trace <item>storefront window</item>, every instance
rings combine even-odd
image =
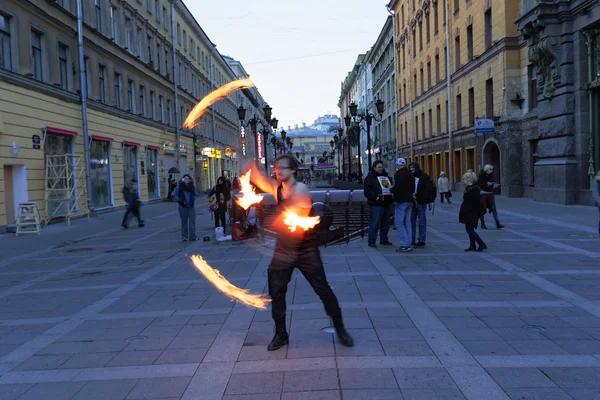
[[[137,180],[137,147],[125,145],[123,149],[123,166],[124,182],[124,186],[130,187],[132,180]]]
[[[106,207],[112,205],[111,198],[110,165],[110,142],[93,140],[90,149],[90,163],[92,186],[92,201],[95,208]]]
[[[157,150],[153,149],[147,149],[146,153],[147,167],[147,174],[148,196],[149,199],[156,198],[158,197],[158,193],[157,170],[158,165],[157,158]]]

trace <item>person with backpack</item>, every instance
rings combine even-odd
[[[411,223],[412,221],[412,246],[421,247],[425,246],[426,238],[426,213],[428,205],[434,202],[437,195],[437,190],[434,183],[428,175],[421,170],[419,163],[415,161],[410,164],[410,170],[413,174],[415,182],[414,201]],[[417,218],[418,220],[418,238],[417,235]]]
[[[185,174],[173,192],[175,200],[179,202],[179,212],[181,220],[181,233],[183,241],[195,241],[199,240],[196,234],[196,217],[195,210],[196,190],[192,179],[189,174]]]
[[[464,191],[463,202],[460,209],[459,216],[459,222],[465,225],[465,228],[470,240],[470,246],[464,251],[468,252],[475,251],[480,252],[488,248],[487,246],[476,232],[476,230],[482,211],[480,197],[480,189],[477,183],[477,178],[473,172],[467,172],[463,177],[463,182],[466,186]],[[476,243],[480,246],[476,247]]]
[[[403,158],[397,158],[396,163],[397,171],[394,177],[394,185],[391,190],[393,194],[396,203],[395,208],[395,224],[397,229],[400,246],[396,251],[399,252],[408,252],[412,250],[411,246],[412,222],[412,212],[415,188],[415,180],[412,174],[408,169],[406,160]]]
[[[122,221],[122,226],[124,229],[128,229],[128,220],[131,213],[137,218],[138,222],[138,227],[143,227],[145,226],[140,213],[141,202],[139,196],[137,180],[133,179],[130,186],[125,186],[123,189],[123,195],[127,202],[126,211]]]
[[[383,166],[383,161],[379,160],[373,162],[371,171],[364,181],[364,194],[368,201],[370,215],[368,235],[368,246],[375,248],[378,232],[380,237],[380,244],[384,246],[391,246],[392,244],[388,239],[388,234],[390,226],[390,206],[393,202],[393,196],[390,190],[392,186],[390,179]]]

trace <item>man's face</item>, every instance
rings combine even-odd
[[[415,173],[415,170],[414,166],[410,166],[409,168],[412,173]]]
[[[378,164],[374,167],[374,170],[378,173],[383,173],[384,169],[383,164],[380,163]]]
[[[288,165],[288,161],[286,160],[279,160],[274,166],[274,170],[276,177],[278,181],[283,182],[288,181],[294,174],[294,170]]]

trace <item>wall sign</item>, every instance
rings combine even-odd
[[[32,136],[32,145],[33,149],[40,149],[41,147],[41,140],[39,135],[36,134]]]
[[[259,131],[258,133],[257,131],[256,136],[258,151],[258,155],[257,153],[258,159],[262,160],[264,158],[263,149],[262,135]]]

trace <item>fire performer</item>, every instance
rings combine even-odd
[[[289,343],[289,338],[286,327],[286,293],[294,268],[298,268],[323,302],[326,313],[332,319],[338,338],[343,345],[350,347],[354,346],[354,341],[344,327],[341,310],[337,298],[328,283],[320,253],[316,236],[312,230],[292,229],[283,222],[286,218],[287,213],[291,212],[302,218],[308,217],[312,208],[312,201],[310,193],[306,185],[297,181],[298,162],[291,154],[281,154],[274,160],[274,170],[277,180],[273,180],[266,176],[254,163],[251,167],[251,177],[255,184],[264,192],[273,194],[277,200],[278,216],[274,224],[274,230],[278,233],[273,258],[268,270],[269,294],[272,300],[272,317],[275,323],[275,334],[268,347],[268,351],[274,351]]]

